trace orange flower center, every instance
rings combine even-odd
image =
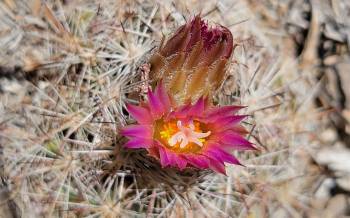
[[[164,122],[163,120],[159,120],[156,124],[155,133],[154,137],[158,140],[169,149],[181,153],[185,152],[188,153],[194,153],[200,151],[204,145],[207,138],[211,133],[210,131],[205,131],[205,126],[203,123],[196,121],[192,121],[186,124],[179,120],[172,120],[168,122]]]

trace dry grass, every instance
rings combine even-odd
[[[192,217],[290,217],[317,216],[313,203],[315,191],[322,180],[321,169],[312,162],[314,150],[319,146],[317,131],[321,128],[328,111],[314,107],[313,102],[320,88],[320,84],[315,76],[295,57],[288,33],[278,29],[280,24],[270,21],[271,26],[264,26],[265,20],[255,15],[256,6],[249,1],[122,1],[49,1],[43,4],[39,0],[25,1],[6,0],[0,3],[0,52],[1,58],[0,149],[1,176],[3,180],[2,202],[12,215],[20,214],[24,217]],[[131,121],[124,109],[125,103],[138,101],[142,96],[137,95],[146,81],[142,80],[138,67],[145,61],[162,37],[199,12],[209,21],[229,26],[239,46],[235,52],[233,62],[226,81],[217,94],[216,99],[220,105],[240,104],[249,106],[243,113],[251,115],[245,124],[251,132],[249,137],[259,148],[258,152],[237,153],[245,166],[227,166],[228,176],[219,175],[210,171],[186,170],[182,172],[169,168],[162,169],[157,161],[147,156],[143,150],[125,150],[122,146],[124,139],[118,135],[118,129]]]

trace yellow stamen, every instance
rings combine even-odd
[[[197,121],[192,121],[186,125],[183,125],[182,121],[176,120],[172,120],[167,122],[158,122],[156,126],[155,138],[161,141],[167,148],[172,150],[176,152],[196,152],[202,149],[207,137],[212,133],[209,131],[203,131],[203,128],[205,128],[204,124]]]

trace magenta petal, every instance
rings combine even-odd
[[[166,149],[166,153],[169,163],[169,165],[172,166],[176,167],[177,165],[176,158],[177,160],[177,155],[170,151],[167,151]]]
[[[170,111],[171,107],[170,99],[168,94],[167,93],[164,85],[163,82],[160,82],[157,87],[156,90],[156,96],[158,96],[158,97],[162,103],[163,105],[163,109],[166,111],[164,112],[169,111]]]
[[[179,154],[175,160],[179,169],[182,170],[186,167],[187,163],[187,161],[180,155]]]
[[[131,125],[124,127],[120,130],[120,134],[125,136],[130,137],[144,138],[144,139],[148,138],[152,138],[152,127],[149,125]]]
[[[213,159],[210,159],[210,163],[209,165],[210,169],[211,169],[219,173],[226,175],[225,166],[222,162],[217,161]]]
[[[148,92],[148,96],[150,111],[153,117],[153,118],[157,119],[161,117],[165,111],[162,103],[153,92],[149,89]]]
[[[172,113],[174,115],[171,115],[175,118],[180,118],[180,119],[182,118],[183,119],[188,117],[188,112],[191,108],[191,105],[189,104],[187,104],[180,107],[180,108]]]
[[[147,148],[151,147],[153,140],[149,139],[133,138],[132,138],[125,144],[123,145],[127,148]]]
[[[156,145],[157,149],[159,152],[160,160],[161,164],[164,168],[166,166],[170,166],[177,167],[178,165],[178,159],[182,157],[178,157],[178,155],[172,152],[165,148],[164,147],[161,142],[157,141],[156,140],[154,145]],[[182,164],[184,163],[180,161],[180,164]]]
[[[214,136],[224,144],[233,148],[237,150],[254,150],[256,149],[251,142],[250,142],[244,138],[240,135],[236,133],[229,131],[227,131],[220,134]]]
[[[152,122],[151,116],[150,113],[146,108],[139,106],[128,104],[126,106],[128,111],[130,114],[138,123],[143,124],[151,124]]]
[[[227,162],[232,164],[241,165],[239,161],[232,155],[222,150],[218,147],[214,146],[210,146],[210,148],[209,148],[205,151],[205,155],[212,158],[213,159],[220,161]]]
[[[188,114],[190,116],[191,116],[198,115],[196,116],[203,114],[205,105],[205,102],[203,97],[202,97],[189,109]]]
[[[246,106],[240,106],[231,105],[227,106],[216,107],[209,109],[206,115],[210,117],[211,116],[217,117],[222,116],[227,116],[231,115],[235,113],[241,109],[245,107]]]
[[[230,126],[227,130],[235,132],[241,135],[245,135],[249,133],[243,126],[239,125],[232,125],[234,126]]]
[[[231,115],[233,116],[219,117],[221,118],[214,120],[216,121],[211,120],[210,116],[209,118],[209,122],[213,122],[214,128],[220,130],[227,129],[233,126],[238,124],[239,123],[248,116],[246,115]]]
[[[209,166],[209,162],[208,158],[202,155],[186,155],[186,159],[187,159],[189,163],[195,167],[202,169],[208,168]]]
[[[164,167],[165,167],[169,165],[170,163],[168,159],[166,150],[162,147],[159,147],[160,162],[163,168]]]

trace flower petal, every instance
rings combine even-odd
[[[154,119],[158,119],[159,118],[163,115],[165,111],[163,105],[161,101],[155,93],[154,94],[150,88],[148,91],[148,99],[149,103],[150,111]]]
[[[126,105],[128,111],[130,114],[138,123],[143,124],[151,124],[152,122],[151,116],[149,110],[143,107],[129,104]]]
[[[161,164],[163,167],[170,166],[177,167],[178,165],[177,163],[178,155],[169,150],[165,148],[163,144],[157,140],[156,140],[155,144],[154,142],[155,147],[158,151],[158,156],[161,162]]]
[[[171,107],[170,98],[166,91],[166,89],[162,81],[160,81],[160,82],[156,88],[156,95],[163,105],[163,108],[164,112],[170,111]]]
[[[169,162],[169,165],[172,166],[176,167],[177,166],[177,162],[176,161],[177,155],[174,153],[168,150],[166,150],[166,154]]]
[[[149,125],[130,125],[125,127],[124,127],[120,130],[120,134],[129,137],[134,137],[146,139],[148,138],[152,138],[152,127]]]
[[[243,136],[249,133],[243,126],[239,125],[235,125],[231,127],[230,126],[228,130],[230,130],[239,134]]]
[[[177,155],[177,158],[175,160],[179,169],[182,170],[186,167],[187,163],[186,159],[181,156],[183,155]]]
[[[197,116],[203,114],[205,106],[205,101],[203,97],[199,98],[197,102],[191,107],[190,108],[188,112],[188,116]]]
[[[214,137],[221,142],[226,145],[237,150],[256,150],[256,149],[251,142],[250,142],[240,135],[236,133],[230,131],[226,131],[220,134],[216,134]]]
[[[185,158],[189,161],[187,162],[195,167],[202,169],[208,168],[209,166],[209,162],[210,162],[208,158],[206,156],[202,155],[186,155]]]
[[[209,109],[206,114],[206,116],[213,118],[217,118],[221,116],[228,116],[233,114],[240,110],[241,109],[246,107],[244,106],[229,105],[229,106],[214,107]]]
[[[189,110],[191,109],[191,105],[190,104],[186,104],[180,107],[175,111],[171,112],[169,116],[170,119],[184,119],[188,118],[188,114],[187,116]]]
[[[166,150],[162,147],[159,147],[160,162],[163,168],[164,167],[165,167],[169,165],[170,163],[168,159]]]
[[[210,159],[209,167],[216,172],[226,175],[225,164],[224,166],[223,162],[220,162],[213,159]]]
[[[215,120],[213,123],[214,128],[216,131],[221,130],[229,129],[231,127],[236,125],[241,122],[241,121],[247,117],[247,115],[234,115],[230,116],[220,117],[220,118]]]
[[[209,157],[218,161],[226,162],[229,163],[239,165],[241,165],[237,158],[236,158],[232,155],[224,151],[217,146],[221,146],[219,145],[211,145],[213,146],[208,145],[209,148],[204,152],[205,155]]]

